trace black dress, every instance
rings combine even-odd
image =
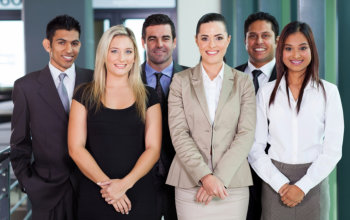
[[[145,124],[143,123],[136,110],[135,103],[133,105],[124,109],[112,109],[102,106],[100,110],[95,114],[95,110],[89,110],[87,118],[87,141],[86,148],[96,161],[99,166],[109,178],[122,178],[130,172],[145,149]],[[155,219],[155,191],[153,186],[151,173],[148,174],[142,178],[130,189],[126,193],[131,202],[131,210],[128,215],[117,212],[112,205],[107,204],[100,194],[100,187],[84,176],[81,178],[78,193],[78,219],[85,220],[106,220],[111,219],[115,220],[124,219],[145,219],[150,220]],[[148,94],[148,99],[147,108],[159,102],[156,92],[151,87],[146,87]],[[85,85],[76,91],[76,93],[73,98],[81,103],[81,95]]]

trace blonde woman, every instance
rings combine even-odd
[[[68,133],[68,146],[70,155],[84,175],[80,182],[78,202],[78,219],[154,219],[155,207],[155,194],[153,190],[152,177],[148,173],[159,158],[161,142],[161,112],[156,93],[152,88],[144,86],[140,77],[139,58],[134,35],[131,30],[121,25],[117,25],[104,32],[97,49],[94,77],[94,81],[79,88],[73,98],[70,114]]]

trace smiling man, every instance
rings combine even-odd
[[[278,22],[276,20],[272,15],[264,12],[258,12],[250,15],[245,21],[244,27],[245,37],[245,43],[249,58],[248,62],[234,68],[248,74],[249,74],[253,82],[255,89],[256,94],[258,89],[268,82],[272,81],[276,79],[275,54],[275,50],[277,45],[279,30]],[[260,220],[261,212],[261,187],[262,181],[255,172],[251,168],[254,185],[249,187],[250,193],[249,204],[247,216],[247,220]],[[269,147],[269,143],[265,150],[267,152]]]
[[[91,80],[93,71],[76,67],[74,63],[79,53],[81,44],[80,39],[80,23],[66,14],[55,18],[48,23],[46,31],[46,37],[43,41],[43,47],[49,54],[50,60],[48,65],[43,69],[26,75],[15,82],[13,93],[14,108],[12,118],[11,151],[10,159],[16,176],[23,190],[27,193],[32,205],[32,220],[38,220],[54,219],[61,220],[75,219],[74,214],[73,178],[72,174],[75,166],[68,154],[67,137],[68,116],[74,88],[80,84]]]
[[[248,74],[249,74],[253,81],[255,87],[256,93],[259,88],[268,82],[276,79],[275,58],[275,50],[277,45],[279,30],[278,22],[273,16],[267,13],[263,12],[258,12],[250,15],[245,21],[244,27],[245,37],[245,44],[249,57],[248,62],[235,68]]]
[[[156,89],[157,93],[159,97],[162,109],[162,119],[163,123],[162,138],[162,147],[160,159],[156,164],[152,171],[154,175],[157,198],[156,202],[157,206],[157,219],[160,219],[163,215],[165,220],[177,219],[175,203],[174,187],[164,184],[172,161],[175,153],[170,136],[168,124],[168,118],[167,99],[170,84],[174,74],[188,68],[177,64],[173,60],[173,51],[176,47],[176,36],[174,23],[172,21],[167,15],[161,14],[153,14],[145,19],[142,30],[142,43],[146,53],[147,61],[142,64],[142,72],[141,73],[144,83]]]

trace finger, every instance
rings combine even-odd
[[[206,204],[207,201],[210,196],[208,194],[204,194],[203,198],[202,199],[202,203],[205,204]]]
[[[205,205],[208,205],[212,199],[214,197],[210,196],[209,196],[205,203]]]
[[[96,183],[100,186],[104,186],[108,185],[112,183],[112,181],[108,180],[109,181],[104,181],[98,182]]]
[[[221,199],[225,199],[226,196],[225,195],[223,191],[221,190],[219,190],[218,195]]]
[[[227,189],[225,187],[224,190],[224,194],[226,198],[228,195]]]
[[[112,204],[113,204],[117,201],[115,200],[110,198],[110,199],[107,203],[111,205]]]
[[[128,206],[124,200],[125,199],[120,199],[120,201],[119,199],[120,203],[122,206],[125,214],[129,214],[129,211]]]
[[[201,186],[196,195],[196,201],[199,202],[199,198],[203,190],[203,189]]]
[[[113,206],[117,212],[120,212],[120,210],[117,204],[115,203],[114,202]]]
[[[128,206],[129,211],[131,211],[131,202],[127,196],[124,196],[124,200]]]
[[[198,198],[197,202],[202,203],[203,201],[204,195],[206,194],[205,191],[201,191],[198,196]]]
[[[120,202],[121,201],[117,201],[116,203],[121,213],[124,214],[124,209]]]

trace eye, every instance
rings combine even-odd
[[[270,38],[270,35],[268,34],[264,34],[261,36],[265,39]]]
[[[65,43],[65,41],[58,41],[59,46],[60,45],[64,45]]]
[[[72,41],[72,46],[79,46],[80,44],[80,42],[78,41],[74,41],[73,43]]]
[[[155,39],[155,37],[150,37],[149,36],[148,41],[154,41]]]
[[[163,37],[164,42],[165,41],[169,41],[170,39],[170,37],[166,36],[168,37]]]
[[[126,50],[126,54],[132,54],[133,52],[133,50]]]
[[[112,49],[110,52],[114,54],[115,54],[119,51],[116,49]]]
[[[299,49],[303,51],[304,51],[308,49],[308,47],[307,46],[303,46]]]
[[[254,34],[249,34],[248,37],[250,39],[255,39],[256,37],[256,35]]]
[[[204,41],[208,41],[208,37],[201,37],[201,40]]]
[[[219,40],[223,40],[224,38],[221,36],[219,36],[215,39]]]
[[[284,50],[287,51],[291,51],[293,49],[290,47],[285,47]]]

